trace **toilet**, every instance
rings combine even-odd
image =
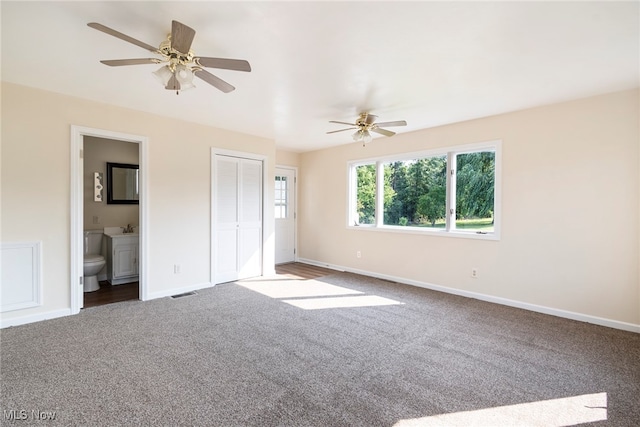
[[[83,274],[84,292],[91,292],[99,290],[100,286],[98,282],[97,275],[103,268],[106,263],[104,256],[100,255],[102,245],[103,231],[101,230],[86,230],[84,233],[84,255]]]

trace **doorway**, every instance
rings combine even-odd
[[[280,264],[292,262],[296,261],[296,180],[296,169],[284,167],[276,167],[275,174],[275,198],[274,202],[275,208],[274,219],[275,217],[275,264]]]
[[[145,137],[71,125],[71,191],[70,246],[71,250],[70,259],[71,263],[70,286],[71,310],[72,314],[77,314],[84,305],[83,269],[84,265],[84,230],[85,226],[84,209],[85,180],[84,173],[85,166],[84,161],[84,143],[85,137],[92,137],[121,142],[133,143],[137,144],[139,171],[138,175],[139,181],[139,207],[137,219],[139,225],[138,230],[138,255],[137,259],[139,299],[146,300],[148,292],[146,284],[147,274],[146,266],[148,218],[147,211],[147,179],[148,139]],[[92,229],[100,226],[92,221]],[[101,219],[93,218],[94,222]]]

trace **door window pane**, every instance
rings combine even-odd
[[[286,176],[275,176],[275,219],[286,219],[288,216],[288,202],[287,198],[288,182]]]

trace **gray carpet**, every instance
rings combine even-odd
[[[509,421],[495,417],[495,409],[518,407],[528,403],[606,393],[606,403],[583,405],[587,410],[606,414],[606,420],[587,425],[640,426],[640,335],[345,273],[338,273],[317,280],[315,285],[331,284],[402,303],[396,305],[308,310],[289,304],[284,300],[312,300],[312,296],[272,298],[231,282],[178,299],[165,298],[146,302],[133,301],[86,309],[79,315],[5,329],[0,332],[1,418],[2,425],[33,425],[298,426],[510,425],[569,425],[577,423],[561,419],[567,410],[544,410],[547,420],[535,422],[517,416]],[[310,282],[292,280],[248,282],[246,286],[304,286]],[[36,416],[55,411],[55,420],[39,421]],[[446,418],[446,414],[468,418]]]

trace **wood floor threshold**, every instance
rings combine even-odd
[[[135,300],[139,299],[139,282],[135,282],[118,285],[112,285],[105,281],[100,281],[100,289],[96,291],[84,293],[84,308],[92,307],[131,300]]]
[[[92,307],[131,300],[135,300],[139,299],[139,283],[135,282],[127,284],[117,285],[111,285],[106,281],[101,281],[99,291],[84,293],[84,308]],[[284,275],[298,279],[302,279],[306,280],[315,279],[335,273],[335,270],[303,263],[295,262],[290,263],[275,265],[276,274]]]
[[[292,276],[305,279],[313,279],[333,274],[337,271],[334,270],[308,264],[293,262],[294,263],[280,264],[275,266],[276,274]]]

